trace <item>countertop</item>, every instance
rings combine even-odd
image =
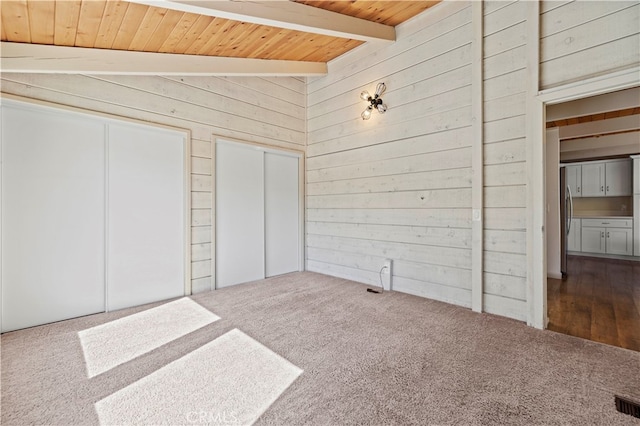
[[[599,209],[581,209],[573,211],[573,218],[586,218],[615,219],[633,219],[633,212],[629,210],[625,210]]]

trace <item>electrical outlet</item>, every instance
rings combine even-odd
[[[386,259],[382,267],[381,274],[383,288],[387,291],[391,290],[392,278],[392,259]]]

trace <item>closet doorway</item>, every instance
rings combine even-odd
[[[303,270],[301,217],[303,210],[301,190],[302,154],[271,149],[259,146],[217,139],[215,156],[216,196],[215,204],[216,278],[216,289],[296,271]]]
[[[1,198],[1,272],[0,276],[1,316],[0,331],[5,332],[101,312],[115,310],[182,296],[190,292],[188,275],[185,270],[190,263],[187,212],[189,202],[187,153],[188,133],[182,130],[118,119],[81,110],[17,98],[5,99],[4,94],[0,110]]]

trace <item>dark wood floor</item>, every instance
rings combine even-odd
[[[547,294],[549,323],[547,329],[567,334],[633,350],[640,351],[640,262],[569,256],[568,259],[566,280],[548,279],[548,289]]]

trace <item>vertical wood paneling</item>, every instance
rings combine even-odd
[[[58,75],[11,74],[3,73],[1,82],[3,92],[141,120],[183,128],[191,131],[191,192],[192,280],[192,292],[211,290],[212,281],[212,187],[212,134],[290,149],[304,150],[304,109],[305,89],[304,82],[294,78],[267,78],[173,77],[112,76]],[[265,92],[269,94],[269,100],[264,99]]]
[[[163,19],[168,10],[160,8],[147,8],[144,17],[139,25],[139,29],[135,33],[128,47],[129,50],[142,51],[149,39]]]
[[[150,51],[158,51],[163,43],[172,32],[185,13],[174,10],[168,10],[145,45],[145,50]]]
[[[526,62],[526,4],[520,0],[501,8],[502,2],[484,2],[484,22],[486,30],[484,40],[484,191],[485,197],[484,222],[484,269],[484,295],[483,310],[521,320],[527,319],[526,302],[526,238],[524,209],[526,205],[526,156],[525,131],[526,113],[525,106],[527,83],[524,73]],[[524,215],[516,221],[507,221],[503,218],[511,212]]]
[[[537,98],[540,88],[540,24],[540,4],[536,2],[529,2],[526,9],[527,33],[528,39],[537,41],[529,46],[527,56],[527,80],[526,107],[527,124],[526,131],[527,157],[527,230],[526,234],[527,274],[527,324],[540,329],[545,329],[547,322],[547,295],[546,291],[547,269],[545,254],[545,215],[547,211],[545,197],[545,174],[542,167],[537,166],[545,164],[544,129],[545,106]]]
[[[4,10],[2,16],[2,27],[8,41],[12,41],[31,40],[29,21],[29,12],[26,0],[19,1],[3,2],[2,7]]]
[[[28,1],[28,6],[31,42],[39,44],[52,44],[54,40],[54,22],[50,19],[55,13],[55,2],[42,2],[35,4],[31,1]],[[5,40],[4,31],[4,27],[2,39]],[[6,2],[2,7],[6,7]]]
[[[198,39],[199,35],[207,28],[214,18],[212,17],[200,15],[197,19],[191,26],[178,43],[173,46],[173,51],[178,52],[184,52],[194,41]]]
[[[369,54],[365,48],[344,59],[345,67],[333,66],[327,77],[313,80],[309,85],[308,111],[307,226],[307,269],[379,286],[379,272],[386,258],[393,259],[392,289],[467,306],[471,305],[471,45],[470,5],[457,3],[425,13],[423,23],[412,21],[416,29],[390,46]],[[364,121],[359,117],[366,104],[357,97],[362,89],[372,91],[380,80],[387,84],[387,92],[381,97],[390,107],[384,116],[374,112],[370,120]],[[401,25],[397,34],[404,34]]]
[[[70,46],[74,46],[77,33],[77,25],[80,14],[81,2],[76,0],[72,1],[64,1],[56,2],[55,13],[55,22],[54,43],[57,45]]]
[[[472,302],[472,309],[477,312],[481,312],[483,308],[484,279],[483,268],[484,235],[483,190],[485,179],[483,167],[483,139],[484,133],[483,128],[484,118],[482,65],[484,45],[483,38],[483,6],[481,2],[472,3],[472,21],[473,31],[472,46],[473,50],[472,81],[472,113],[473,117],[472,124],[473,137],[472,152],[472,168],[473,172],[472,187],[472,282],[471,290]]]
[[[127,50],[132,42],[136,34],[136,30],[141,26],[143,20],[146,15],[147,8],[144,5],[130,2],[122,21],[120,28],[114,40],[113,39],[112,49]]]
[[[100,25],[95,41],[94,47],[101,48],[111,48],[118,33],[121,24],[123,20],[129,5],[129,2],[107,2],[103,15],[107,19],[103,19]]]
[[[76,45],[82,47],[93,47],[101,25],[102,16],[105,9],[106,3],[105,1],[86,1],[82,3],[79,18],[79,27],[83,28],[83,31],[78,32],[76,39]],[[52,1],[51,4],[55,4]]]
[[[158,50],[160,52],[167,52],[172,53],[176,52],[175,47],[189,31],[196,21],[198,20],[199,16],[192,14],[183,14],[182,16],[165,41],[162,44]]]

